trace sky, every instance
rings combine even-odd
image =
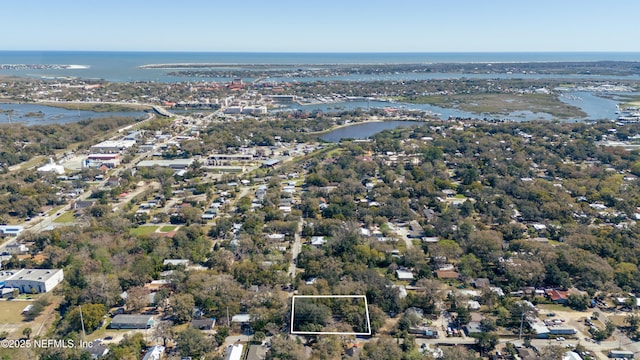
[[[261,52],[534,52],[539,51],[640,52],[639,28],[640,0],[395,0],[179,0],[119,0],[97,1],[63,0],[7,0],[2,3],[0,50],[162,51]]]

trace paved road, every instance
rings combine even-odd
[[[414,245],[411,239],[407,237],[408,233],[408,229],[405,227],[397,227],[396,229],[395,227],[396,234],[400,236],[403,241],[405,242],[407,249],[411,249],[415,246]]]
[[[297,258],[301,250],[301,234],[303,227],[303,221],[300,217],[296,231],[294,235],[294,242],[292,246],[292,254],[291,261],[289,267],[288,274],[292,280],[296,275],[296,268]]]

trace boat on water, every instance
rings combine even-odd
[[[628,107],[615,113],[619,114],[617,120],[622,123],[636,123],[640,122],[640,110],[636,107]]]

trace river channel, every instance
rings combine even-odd
[[[125,117],[144,118],[146,114],[142,111],[106,112],[98,112],[82,110],[71,110],[62,108],[33,104],[0,103],[0,124],[22,124],[28,126],[37,125],[70,123],[84,120],[111,117]]]

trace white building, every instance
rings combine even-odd
[[[231,106],[227,108],[224,111],[225,114],[241,114],[243,108],[240,106]]]
[[[229,346],[227,349],[227,354],[225,358],[225,360],[240,360],[242,359],[243,351],[243,345],[241,344],[234,344]]]
[[[163,346],[156,345],[156,346],[151,347],[147,352],[143,358],[143,360],[159,360],[163,357],[162,356],[165,351],[165,347]]]
[[[161,167],[167,167],[176,170],[186,169],[194,163],[195,159],[174,159],[170,160],[145,160],[141,161],[136,165],[138,168],[147,167],[152,167],[156,166]]]
[[[6,245],[5,250],[8,254],[14,254],[19,255],[26,254],[29,250],[29,248],[25,245],[24,244],[12,243],[13,244]]]
[[[264,106],[247,106],[242,109],[242,113],[244,114],[261,115],[266,115],[268,112],[266,107]]]
[[[326,244],[327,240],[325,240],[324,236],[312,236],[311,241],[311,245],[313,246],[320,247]]]
[[[0,234],[3,236],[16,236],[20,234],[24,229],[24,227],[23,226],[15,225],[0,225]]]
[[[571,351],[567,351],[563,356],[562,360],[582,360],[582,358],[578,353]]]
[[[109,140],[102,142],[92,146],[91,151],[95,153],[117,153],[125,150],[135,145],[137,141],[133,140],[118,140],[116,141]]]
[[[396,271],[396,275],[399,280],[412,280],[414,279],[414,275],[413,274],[409,269],[403,268],[401,269],[397,269]]]
[[[61,165],[57,165],[50,157],[50,162],[47,164],[41,167],[37,168],[38,173],[39,172],[52,172],[61,175],[65,173],[64,167]]]
[[[120,165],[120,155],[116,153],[117,154],[90,154],[84,162],[84,167],[99,167],[103,165],[107,166],[109,168],[114,168]]]
[[[273,234],[269,234],[265,236],[268,239],[266,240],[275,241],[284,241],[285,239],[285,234],[275,233]]]
[[[16,288],[22,293],[43,293],[51,291],[56,286],[64,280],[63,269],[21,269],[14,271],[4,271],[0,272],[0,286],[7,288]]]
[[[187,259],[166,259],[163,261],[163,265],[165,266],[169,265],[174,266],[185,266],[185,267],[189,266],[189,260]]]

